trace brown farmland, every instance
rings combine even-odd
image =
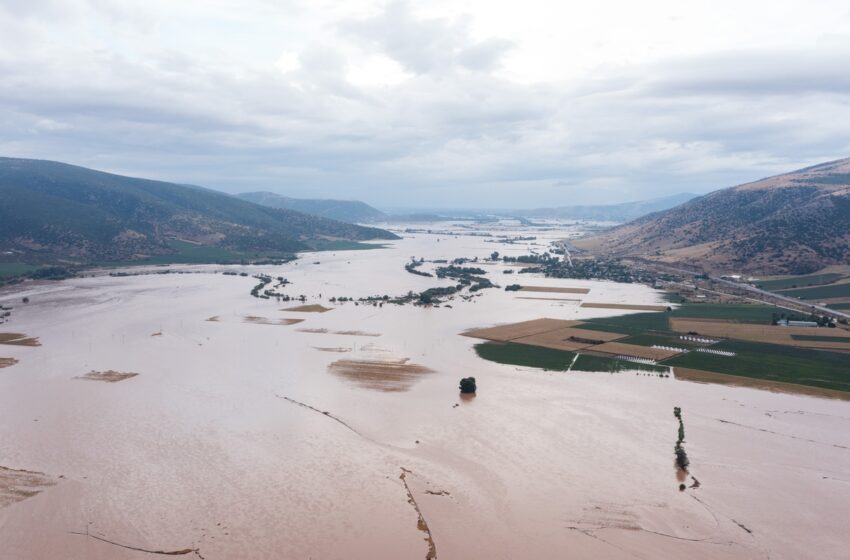
[[[621,355],[654,360],[659,361],[678,355],[680,352],[630,344],[617,342],[609,342],[604,344],[593,346],[591,351],[614,355]]]
[[[673,375],[678,379],[700,383],[710,383],[762,389],[780,393],[809,395],[813,396],[844,400],[850,400],[850,393],[842,391],[776,381],[725,374],[675,366]]]
[[[243,322],[252,324],[273,325],[281,325],[285,326],[299,323],[304,321],[304,319],[294,319],[290,318],[276,319],[272,319],[264,317],[252,316],[244,316]]]
[[[281,311],[295,312],[316,313],[324,313],[333,309],[329,308],[323,306],[319,304],[311,304],[309,305],[304,305],[286,308],[281,309]]]
[[[466,336],[488,340],[503,342],[565,328],[582,324],[582,321],[575,321],[546,318],[532,320],[496,326],[488,328],[471,330],[463,333]]]
[[[530,336],[515,339],[511,342],[528,345],[567,351],[573,351],[616,340],[628,336],[624,334],[590,330],[579,328],[569,327],[541,333]]]
[[[596,303],[586,302],[581,304],[581,307],[587,308],[610,309],[646,311],[666,311],[668,307],[660,305],[635,305],[629,304],[607,303]]]
[[[808,348],[842,350],[850,351],[850,331],[837,328],[790,327],[768,325],[740,323],[728,321],[670,318],[670,322],[672,330],[683,333],[695,332],[705,336],[727,338]],[[826,336],[846,339],[846,342],[835,341],[796,340],[791,335],[816,336]]]
[[[586,294],[590,292],[590,289],[586,288],[558,287],[534,286],[521,286],[520,291],[541,292],[556,293]]]

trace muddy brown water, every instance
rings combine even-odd
[[[502,290],[483,290],[483,296],[437,308],[336,305],[333,313],[305,314],[302,328],[269,329],[242,322],[242,316],[282,319],[278,303],[250,297],[254,278],[212,274],[223,267],[191,266],[198,274],[74,279],[0,295],[0,304],[28,295],[31,304],[16,311],[9,329],[40,339],[42,347],[3,346],[3,354],[20,362],[0,371],[0,466],[45,477],[12,484],[0,476],[1,491],[28,495],[0,507],[2,559],[137,560],[153,556],[127,547],[156,551],[196,551],[206,559],[354,559],[587,558],[802,559],[841,558],[849,547],[846,522],[850,515],[850,410],[846,401],[742,387],[623,373],[552,373],[482,361],[471,348],[477,341],[458,332],[544,317],[573,321],[623,312],[517,299]],[[384,250],[313,254],[281,266],[229,268],[287,277],[293,290],[319,306],[332,297],[394,296],[452,282],[410,275],[402,268],[412,255],[430,260],[489,255],[494,247],[479,237],[409,234]],[[433,372],[414,376],[406,391],[373,390],[329,369],[342,356],[314,348],[351,348],[344,358],[365,363],[409,359]],[[534,277],[534,285],[588,288],[584,301],[662,306],[661,294],[645,286]],[[681,493],[673,471],[674,405],[683,408],[690,473],[702,483]],[[83,383],[74,377],[91,370],[143,373],[121,383]],[[479,389],[473,399],[459,396],[458,380],[474,375]],[[566,237],[570,231],[538,232],[538,239]],[[526,254],[527,246],[499,247],[507,255]],[[501,263],[487,267],[493,279],[502,282]]]

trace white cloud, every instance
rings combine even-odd
[[[238,191],[264,188],[292,194],[366,199],[377,204],[540,206],[646,198],[682,191],[703,191],[850,154],[850,83],[846,71],[850,57],[850,25],[843,2],[736,2],[686,3],[601,0],[593,4],[526,1],[522,5],[465,0],[422,3],[234,1],[96,0],[23,2],[0,0],[0,154],[55,159],[123,172]]]

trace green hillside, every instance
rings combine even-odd
[[[121,176],[50,161],[0,158],[0,262],[48,262],[56,260],[78,262],[141,260],[152,256],[174,254],[174,240],[241,253],[286,253],[308,249],[312,240],[337,240],[356,241],[397,238],[394,234],[380,229],[363,227],[288,210],[265,207],[205,188]]]
[[[361,201],[355,201],[324,199],[301,199],[287,197],[269,192],[250,192],[237,195],[241,199],[258,204],[274,208],[287,209],[322,217],[353,223],[363,223],[379,221],[387,218],[386,214]]]

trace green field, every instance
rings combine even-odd
[[[850,391],[850,355],[837,352],[804,349],[786,346],[729,340],[711,347],[736,352],[736,357],[728,357],[699,352],[691,352],[663,361],[664,365],[678,366],[719,373],[846,391]],[[763,305],[686,304],[672,312],[644,313],[586,320],[586,328],[631,335],[620,342],[649,346],[656,344],[667,346],[688,347],[692,345],[678,339],[678,335],[671,331],[667,317],[677,317],[723,319],[769,324],[774,313],[783,312],[780,308]],[[801,335],[802,339],[831,341],[838,338],[813,335]]]
[[[111,268],[138,266],[190,264],[235,264],[246,263],[259,260],[291,260],[296,255],[284,253],[274,254],[270,253],[240,252],[212,246],[200,245],[178,240],[172,240],[168,243],[175,253],[167,255],[157,255],[135,260],[107,261],[101,261],[85,264],[84,268],[93,266]],[[337,241],[322,241],[312,242],[314,250],[321,251],[366,250],[382,248],[386,245],[339,240]],[[42,267],[23,263],[0,263],[0,278],[24,275]]]
[[[511,343],[504,343],[486,342],[477,344],[474,348],[479,357],[497,363],[531,367],[557,371],[566,371],[575,357],[574,353]]]
[[[314,251],[337,251],[360,250],[368,250],[385,248],[388,245],[380,243],[367,243],[344,240],[314,240],[306,242]]]
[[[646,312],[605,318],[591,319],[585,321],[584,327],[589,329],[633,335],[644,334],[648,332],[669,332],[668,312]]]
[[[31,272],[41,267],[40,266],[22,263],[0,263],[0,278],[17,276]]]
[[[813,350],[777,345],[731,340],[727,340],[711,348],[736,352],[736,356],[730,357],[694,352],[678,356],[664,362],[667,365],[678,366],[745,377],[811,386],[850,392],[850,355],[841,353]]]
[[[103,261],[92,264],[96,266],[109,267],[120,267],[146,265],[194,264],[210,264],[214,263],[229,264],[245,262],[261,259],[288,259],[293,256],[288,254],[275,255],[240,253],[217,247],[189,243],[184,241],[172,240],[169,244],[177,253],[169,255],[158,255],[139,260],[125,261]]]
[[[763,290],[772,291],[823,285],[832,283],[841,278],[845,275],[835,273],[820,274],[800,276],[782,279],[761,281],[756,285]]]
[[[802,335],[792,334],[791,338],[795,340],[806,341],[833,342],[841,342],[846,343],[850,341],[850,338],[837,336],[806,335]],[[848,360],[850,361],[850,356],[848,356]]]
[[[585,354],[580,354],[570,371],[601,372],[608,372],[613,373],[625,371],[645,371],[659,373],[665,373],[669,372],[669,368],[664,366],[657,366],[648,364],[644,364],[623,360]]]
[[[850,309],[850,303],[832,303],[828,304],[828,308],[839,310],[845,310]]]
[[[640,313],[604,318],[590,319],[586,321],[586,328],[610,332],[616,332],[632,335],[641,335],[665,333],[670,333],[668,317],[707,319],[719,319],[732,320],[748,323],[759,323],[770,324],[774,314],[786,311],[775,306],[752,304],[739,305],[731,304],[684,304],[671,312],[654,312]]]
[[[685,304],[671,313],[672,317],[706,319],[718,319],[731,320],[748,323],[763,323],[770,324],[773,314],[786,311],[775,306],[756,304]]]
[[[639,370],[665,373],[669,371],[668,367],[643,364],[603,357],[579,354],[577,359],[575,353],[512,343],[485,342],[476,344],[474,348],[479,357],[491,361],[503,364],[537,368],[554,371],[567,371],[572,365],[572,371],[601,372],[614,372]]]
[[[844,283],[818,287],[779,291],[777,292],[788,297],[793,297],[808,300],[816,300],[832,298],[846,297],[850,297],[850,283]]]
[[[666,334],[644,333],[630,336],[626,338],[618,340],[618,342],[646,346],[659,345],[683,348],[700,347],[705,345],[685,341],[680,339],[678,334],[672,333]]]

